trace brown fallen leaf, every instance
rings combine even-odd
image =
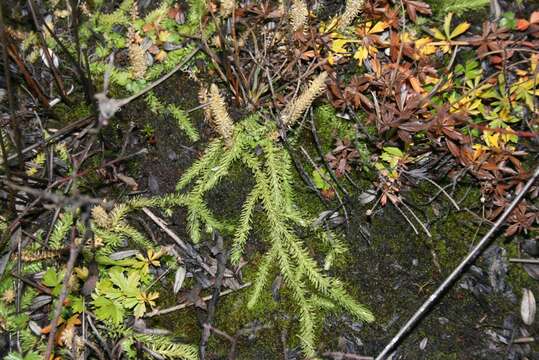
[[[131,187],[133,191],[137,191],[139,187],[138,183],[131,177],[127,176],[123,174],[117,174],[116,176],[119,180],[123,182],[127,185]]]

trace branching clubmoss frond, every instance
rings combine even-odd
[[[166,104],[159,100],[155,94],[155,93],[150,91],[145,97],[145,99],[149,107],[152,112],[158,115],[163,115],[168,114],[172,116],[177,122],[178,127],[185,132],[191,141],[198,141],[200,137],[196,129],[193,125],[189,116],[186,111],[182,109],[178,106],[174,104]]]
[[[198,349],[194,346],[186,344],[173,343],[170,339],[164,336],[146,335],[134,334],[133,337],[145,345],[149,350],[163,358],[169,360],[181,359],[186,360],[195,360],[199,359],[198,354]]]
[[[345,9],[340,19],[339,24],[339,31],[343,31],[349,26],[350,26],[361,10],[364,4],[364,0],[347,0]]]
[[[225,102],[220,93],[218,87],[213,83],[210,88],[210,108],[212,113],[212,117],[215,128],[218,133],[228,142],[231,138],[234,130],[234,125],[227,110]]]
[[[188,227],[193,240],[198,241],[202,235],[203,226],[208,231],[226,227],[214,217],[205,204],[205,195],[217,186],[220,180],[227,176],[233,164],[238,163],[251,172],[255,183],[248,195],[239,214],[239,220],[233,231],[232,258],[233,263],[238,263],[252,228],[252,216],[259,211],[265,224],[261,232],[268,249],[258,265],[258,272],[254,280],[252,296],[247,306],[253,307],[266,287],[272,271],[276,268],[280,272],[298,310],[300,327],[299,335],[305,356],[314,356],[316,327],[321,321],[321,310],[334,310],[338,308],[348,311],[362,321],[373,321],[373,316],[369,311],[346,293],[344,285],[327,275],[310,255],[305,242],[297,236],[297,230],[303,228],[316,236],[318,232],[309,230],[310,222],[303,213],[294,206],[292,162],[286,150],[275,142],[270,135],[276,131],[275,126],[271,124],[260,124],[256,116],[252,116],[237,124],[227,146],[222,140],[214,140],[201,159],[198,159],[179,181],[177,189],[184,190],[191,185],[186,193],[168,196],[161,206],[170,206],[174,203],[188,208]],[[335,256],[343,251],[342,244],[327,237],[320,236],[318,243],[337,244],[338,249],[330,255]],[[326,76],[325,72],[319,80],[323,84]],[[313,99],[317,96],[310,95]]]
[[[206,171],[211,164],[216,161],[216,158],[221,155],[223,148],[223,143],[221,139],[214,139],[207,147],[204,156],[198,160],[185,172],[176,186],[176,190],[182,190],[186,186],[196,177],[203,173],[206,168]]]
[[[53,250],[57,250],[63,248],[65,244],[65,239],[71,228],[73,224],[74,219],[73,212],[67,211],[59,218],[50,237],[49,242],[49,248]]]
[[[293,32],[299,31],[304,28],[307,23],[309,12],[307,5],[304,0],[293,0],[292,6],[290,8],[289,14],[292,28]]]
[[[306,90],[297,98],[288,104],[283,111],[281,119],[285,125],[292,126],[302,115],[309,107],[317,97],[321,95],[326,88],[325,82],[328,76],[327,72],[323,72],[314,79]]]

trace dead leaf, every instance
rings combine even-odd
[[[180,266],[177,270],[175,276],[175,280],[174,284],[173,289],[174,294],[177,294],[181,288],[185,279],[186,273],[186,271],[184,267]]]
[[[156,55],[155,56],[155,60],[161,62],[167,57],[167,55],[166,51],[162,50]]]
[[[428,342],[428,338],[426,337],[422,339],[419,345],[420,350],[424,351],[426,347]]]
[[[143,32],[147,32],[151,31],[155,29],[155,27],[154,23],[149,23],[145,24],[142,28]]]
[[[123,182],[127,185],[131,187],[133,191],[137,191],[138,189],[138,183],[131,177],[121,174],[117,174],[117,178]]]
[[[536,302],[533,293],[528,289],[523,289],[523,293],[521,305],[521,315],[523,322],[527,325],[532,325],[535,319],[536,307]]]

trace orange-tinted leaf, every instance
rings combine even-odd
[[[155,28],[155,27],[154,23],[147,23],[149,24],[145,24],[142,29],[144,32],[148,32],[154,30]]]
[[[155,57],[156,61],[162,62],[160,61],[162,61],[166,58],[167,54],[164,50],[161,50]]]
[[[81,321],[78,314],[77,314],[75,315],[74,315],[67,320],[66,327],[72,327],[77,325],[81,325]]]
[[[51,329],[51,324],[49,324],[41,329],[41,333],[43,334],[47,334],[50,333]],[[61,325],[64,321],[64,319],[60,317],[57,323],[57,325]]]
[[[326,190],[321,190],[321,195],[325,198],[329,200],[332,200],[335,196],[335,191],[332,189],[328,189]]]
[[[50,323],[49,325],[46,326],[41,329],[41,333],[44,334],[49,334],[52,328]]]
[[[303,52],[301,56],[301,59],[306,60],[311,59],[315,57],[315,51],[313,50],[309,50],[304,52]]]
[[[418,79],[414,77],[410,77],[409,81],[412,87],[417,93],[421,93],[424,91]]]
[[[528,29],[529,25],[529,23],[527,20],[523,19],[518,19],[516,23],[516,29],[520,31],[524,31]]]

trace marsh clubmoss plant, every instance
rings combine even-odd
[[[339,31],[343,31],[349,26],[350,26],[361,10],[365,0],[347,0],[344,12],[341,16],[339,23]]]
[[[289,14],[291,25],[293,32],[299,31],[299,30],[303,29],[306,24],[308,19],[309,11],[307,5],[304,0],[293,0],[292,6],[290,7]]]
[[[309,86],[300,96],[289,103],[282,112],[281,120],[285,125],[292,126],[302,115],[309,107],[316,98],[321,95],[326,88],[325,82],[328,76],[327,72],[322,72],[311,82]]]
[[[166,196],[159,201],[161,207],[184,206],[188,209],[188,229],[194,242],[199,241],[203,226],[208,233],[214,230],[233,232],[231,259],[234,264],[238,264],[244,252],[244,248],[252,229],[252,218],[259,207],[265,226],[261,227],[266,248],[259,265],[248,306],[253,308],[267,285],[270,274],[277,270],[281,273],[298,310],[299,324],[299,336],[305,356],[314,356],[316,351],[315,331],[325,311],[346,310],[362,321],[374,321],[373,314],[362,305],[358,303],[348,294],[340,281],[327,275],[310,255],[305,241],[298,236],[298,230],[303,229],[324,242],[330,241],[323,232],[312,231],[311,220],[295,205],[292,184],[292,162],[286,150],[271,137],[277,130],[274,124],[261,123],[260,118],[253,114],[231,128],[231,137],[228,142],[218,138],[210,144],[205,153],[182,177],[177,184],[178,194]],[[254,185],[243,204],[237,224],[232,228],[215,217],[205,204],[204,197],[211,190],[227,175],[233,164],[238,164],[250,172],[254,180]],[[326,263],[343,250],[343,244],[339,241],[334,241],[336,251],[328,256]],[[326,75],[316,78],[322,83]],[[219,112],[224,104],[219,100]],[[311,95],[320,92],[316,89]]]

